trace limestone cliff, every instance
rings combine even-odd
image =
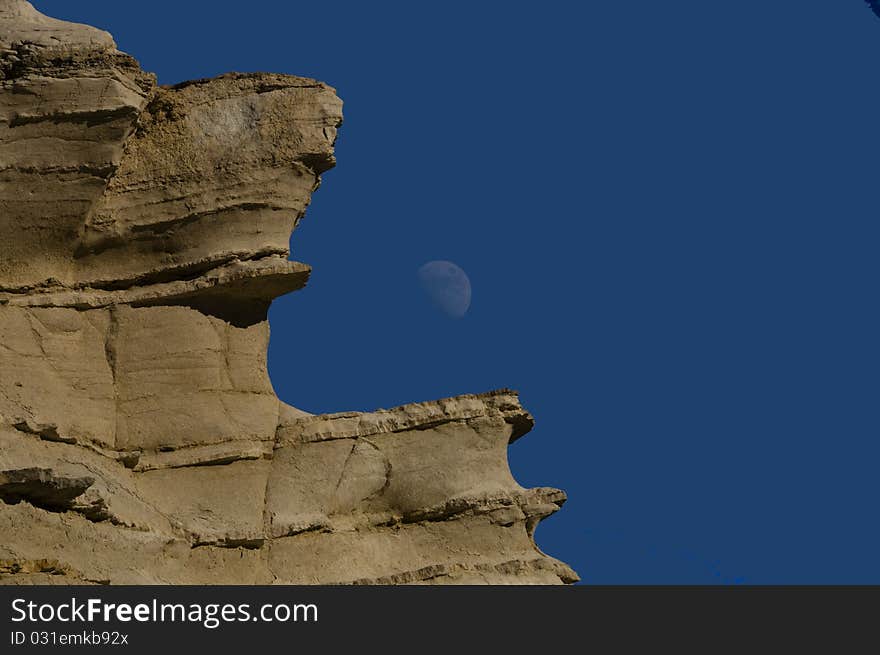
[[[365,413],[311,415],[278,401],[267,376],[268,310],[271,299],[304,286],[310,267],[287,259],[289,238],[326,170],[334,165],[333,147],[343,108],[333,89],[321,82],[287,75],[239,73],[162,88],[103,31],[42,16],[25,0],[0,0],[0,583],[560,583],[578,579],[570,568],[538,551],[532,536],[538,521],[557,510],[566,497],[558,489],[522,489],[510,475],[505,449],[533,425],[514,392],[504,390]]]

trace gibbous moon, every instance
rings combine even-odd
[[[431,261],[419,268],[418,275],[422,286],[434,305],[444,313],[451,317],[460,318],[464,316],[470,306],[472,294],[470,280],[464,271],[454,263],[447,261]]]

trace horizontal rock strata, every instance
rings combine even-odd
[[[507,467],[507,444],[528,432],[534,424],[513,391],[503,390],[362,413],[308,414],[277,399],[267,374],[268,306],[275,297],[304,287],[310,267],[289,260],[289,238],[334,159],[333,148],[343,106],[332,88],[314,80],[277,74],[234,74],[162,88],[102,31],[45,17],[23,0],[0,0],[0,584],[308,584],[561,583],[578,579],[569,567],[543,554],[533,542],[537,523],[560,508],[566,496],[556,488],[523,489]]]

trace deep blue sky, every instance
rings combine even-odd
[[[297,2],[36,0],[43,12],[104,27],[164,83],[235,71],[270,70],[317,77],[336,87],[346,103],[337,160],[292,241],[294,258],[315,266],[308,289],[276,301],[271,312],[270,372],[280,397],[310,412],[368,409],[506,386],[515,387],[538,421],[536,429],[510,449],[511,468],[521,484],[561,486],[571,497],[565,508],[538,529],[541,548],[575,566],[587,583],[880,583],[880,474],[880,314],[878,310],[880,165],[880,23],[861,0],[594,0],[586,2]],[[473,308],[461,321],[442,316],[420,292],[416,270],[429,259],[454,260],[469,273],[474,289]]]

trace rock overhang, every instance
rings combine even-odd
[[[308,78],[268,73],[233,74],[162,87],[101,30],[44,17],[23,0],[0,0],[0,492],[0,583],[50,571],[73,582],[270,583],[559,583],[578,579],[569,567],[543,554],[534,544],[535,525],[565,502],[561,490],[520,488],[508,469],[506,446],[532,429],[533,419],[509,389],[387,409],[313,416],[278,400],[267,374],[268,307],[273,298],[305,286],[311,268],[289,260],[289,236],[304,215],[322,174],[336,163],[333,151],[343,106],[332,87]]]

